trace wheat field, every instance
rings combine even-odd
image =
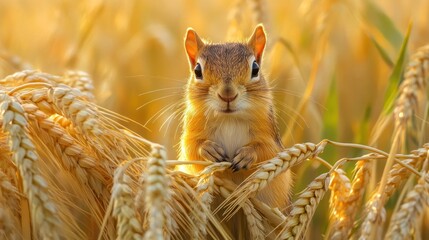
[[[429,128],[428,124],[429,98],[427,84],[429,77],[429,1],[347,0],[293,0],[179,1],[59,0],[21,1],[1,0],[0,9],[0,239],[232,239],[225,221],[241,210],[245,214],[252,239],[425,239],[429,236]],[[229,162],[179,161],[177,155],[186,83],[190,73],[183,41],[187,27],[193,27],[202,37],[214,42],[244,40],[258,23],[263,23],[269,37],[262,70],[272,85],[279,126],[285,149],[274,158],[255,166],[255,172],[238,187],[232,180],[219,178],[216,173],[231,167]],[[272,208],[254,196],[280,174],[290,169],[294,172],[292,203],[287,209]],[[206,166],[197,176],[180,172],[180,166],[195,164]],[[225,201],[215,208],[211,207],[214,197],[222,197]]]

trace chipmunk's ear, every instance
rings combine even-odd
[[[198,34],[191,28],[188,28],[185,38],[185,47],[191,67],[195,67],[198,55],[199,52],[204,45],[203,41],[199,38]]]
[[[266,42],[266,34],[264,28],[262,24],[258,24],[255,29],[252,35],[248,41],[248,46],[253,50],[257,63],[260,64],[263,53],[265,48]]]

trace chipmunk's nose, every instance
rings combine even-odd
[[[233,101],[237,98],[238,94],[236,94],[233,96],[234,95],[229,95],[223,96],[219,94],[218,93],[218,97],[222,100],[228,103]]]
[[[237,98],[238,94],[234,89],[232,86],[227,86],[229,85],[225,86],[218,92],[218,97],[223,101],[228,103],[233,101]]]

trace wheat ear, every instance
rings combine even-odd
[[[404,75],[405,80],[401,83],[399,91],[399,95],[396,101],[394,110],[395,122],[396,127],[402,126],[406,125],[411,116],[413,116],[415,111],[418,106],[418,94],[425,90],[426,83],[426,79],[429,73],[429,45],[420,48],[412,55],[407,67],[406,71]]]
[[[93,136],[100,136],[104,133],[99,119],[97,119],[96,113],[96,109],[90,106],[90,103],[84,102],[83,97],[81,92],[77,90],[64,85],[61,85],[53,88],[48,91],[48,98],[54,105],[56,109],[56,112],[66,117],[72,121],[74,125],[79,131],[79,133],[88,135]]]
[[[57,87],[51,88],[48,92],[48,100],[52,102],[54,106],[55,112],[70,119],[78,133],[95,146],[98,145],[102,145],[102,148],[94,148],[95,151],[99,153],[101,158],[110,160],[104,162],[108,167],[115,163],[119,163],[126,160],[128,155],[128,150],[126,144],[126,139],[122,139],[124,135],[122,131],[112,130],[106,123],[107,120],[99,111],[96,105],[87,101],[79,90],[71,88],[65,85],[58,85]],[[111,121],[107,122],[116,127],[119,125]]]
[[[215,172],[222,171],[226,169],[232,165],[228,162],[221,162],[219,163],[214,163],[206,167],[199,175],[199,180],[196,187],[196,193],[202,206],[206,206],[209,211],[213,200],[214,182],[214,176]],[[202,223],[198,225],[198,232],[194,232],[194,238],[198,238],[200,234],[205,237],[207,234],[206,226],[208,222],[206,214],[202,214],[198,220]],[[200,211],[198,212],[204,213],[204,211]]]
[[[310,222],[317,207],[319,203],[328,189],[330,181],[330,173],[324,173],[313,180],[309,185],[299,196],[297,200],[293,203],[291,212],[290,213],[283,222],[283,228],[280,232],[277,238],[280,239],[301,239],[304,237]]]
[[[164,148],[160,146],[153,146],[152,151],[147,163],[147,174],[145,178],[146,188],[145,205],[148,218],[149,227],[144,236],[147,239],[164,239],[164,227],[168,217],[163,208],[169,203],[171,197],[169,194],[169,181],[166,172],[166,153]]]
[[[386,216],[386,212],[384,207],[382,203],[382,198],[383,199],[381,195],[377,193],[375,193],[367,203],[365,208],[366,210],[366,216],[363,222],[362,222],[360,235],[358,239],[361,240],[372,239],[376,239],[374,234],[378,233],[372,229],[378,226],[382,223],[385,222]]]
[[[246,219],[250,233],[251,239],[265,239],[265,235],[267,231],[266,226],[268,226],[263,224],[264,220],[258,211],[259,209],[263,209],[262,214],[264,214],[275,218],[274,221],[280,223],[281,221],[279,221],[274,210],[258,200],[252,198],[244,201],[240,206],[243,210],[244,214],[246,215]],[[213,189],[221,196],[225,198],[229,197],[234,190],[237,187],[234,183],[227,179],[221,179],[217,177],[213,177],[214,182]],[[279,214],[284,217],[284,215],[278,211]],[[272,219],[268,219],[271,224]],[[258,206],[258,210],[254,207]]]
[[[366,216],[362,222],[361,231],[359,239],[367,239],[371,237],[374,237],[375,231],[373,231],[373,227],[383,223],[386,217],[384,206],[387,201],[405,179],[407,179],[410,174],[409,170],[396,162],[392,167],[388,174],[387,178],[387,182],[384,189],[382,196],[377,192],[372,195],[370,199],[365,206],[365,210]],[[411,153],[416,157],[402,160],[402,162],[410,166],[415,168],[426,158],[427,154],[427,150],[428,145],[425,145],[424,148],[419,148]]]
[[[134,207],[134,196],[133,191],[131,187],[132,180],[130,176],[125,173],[126,169],[122,166],[123,167],[119,167],[115,170],[112,191],[111,200],[113,203],[113,210],[112,215],[116,217],[117,223],[117,239],[143,239],[143,232],[142,225],[137,216],[136,211]]]
[[[47,83],[54,86],[59,81],[60,77],[35,70],[29,70],[24,70],[7,76],[3,79],[0,82],[3,87],[13,87],[21,84],[28,83],[33,83],[37,82],[42,83]]]
[[[88,185],[94,192],[95,196],[100,196],[106,188],[110,177],[107,170],[97,161],[87,153],[84,147],[77,143],[73,137],[69,135],[67,131],[57,124],[51,119],[44,112],[40,111],[36,105],[31,103],[27,103],[22,105],[29,118],[33,120],[36,125],[42,130],[42,136],[44,131],[52,141],[53,145],[56,146],[53,151],[60,151],[59,154],[63,167],[67,170],[72,172],[80,183],[84,185]]]
[[[348,210],[349,205],[348,200],[349,194],[351,190],[351,185],[350,181],[343,169],[337,169],[331,172],[331,183],[329,187],[331,191],[330,204],[329,202],[330,210],[330,226],[328,234],[328,239],[343,239],[347,238],[347,233],[342,231],[338,231],[342,227],[337,225],[345,224],[342,221],[348,221],[344,219],[349,219]]]
[[[424,211],[425,208],[429,206],[429,175],[424,173],[424,177],[420,178],[418,184],[408,193],[404,200],[399,209],[392,217],[387,235],[386,234],[387,239],[412,239],[412,234],[416,232],[416,227],[419,217]]]
[[[33,230],[43,239],[60,239],[60,233],[59,227],[61,223],[56,210],[56,205],[51,199],[48,192],[48,187],[45,179],[41,176],[37,167],[37,163],[38,157],[35,150],[35,147],[28,135],[27,131],[28,123],[22,107],[17,101],[13,101],[6,93],[0,92],[2,124],[3,131],[9,133],[9,142],[15,165],[18,167],[23,183],[23,190],[28,199],[30,206],[33,225]]]
[[[332,226],[330,229],[328,236],[329,239],[346,239],[349,233],[353,226],[353,222],[354,220],[364,193],[366,185],[369,181],[370,175],[370,161],[366,160],[362,160],[357,162],[355,169],[355,175],[352,182],[350,191],[345,193],[348,194],[344,204],[342,205],[345,209],[340,210],[341,214],[345,214],[346,217],[336,218],[332,214]]]
[[[64,75],[59,81],[75,89],[78,89],[83,95],[83,97],[89,101],[93,102],[95,99],[93,92],[94,89],[93,82],[89,74],[83,71],[74,71],[68,70]]]
[[[220,206],[222,208],[224,203],[228,205],[226,211],[226,218],[232,214],[234,214],[237,207],[239,205],[251,196],[255,194],[268,185],[275,177],[288,170],[292,167],[299,164],[305,160],[313,158],[322,152],[327,142],[324,141],[318,144],[309,143],[297,144],[292,147],[285,150],[272,159],[262,163],[255,172],[246,179],[241,186],[230,195]]]

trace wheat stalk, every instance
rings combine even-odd
[[[320,201],[328,189],[330,181],[330,177],[329,173],[324,173],[319,176],[312,181],[305,190],[301,193],[296,201],[292,205],[292,209],[290,213],[282,223],[283,227],[279,234],[276,238],[285,239],[302,239],[305,235],[309,224]]]
[[[59,227],[61,222],[57,214],[56,206],[49,195],[48,190],[48,186],[45,180],[40,174],[37,165],[38,156],[37,156],[34,145],[29,137],[27,132],[28,122],[24,114],[22,106],[16,101],[15,101],[4,92],[0,92],[0,96],[2,123],[3,131],[9,133],[9,142],[11,151],[13,154],[13,160],[18,169],[23,182],[23,190],[27,197],[31,208],[31,215],[34,225],[33,230],[38,233],[41,238],[52,239],[60,239],[60,234]]]
[[[234,213],[234,209],[241,203],[243,202],[251,196],[255,194],[268,185],[275,177],[288,170],[292,167],[299,164],[305,160],[313,158],[322,152],[327,142],[324,141],[316,145],[312,143],[295,144],[293,147],[286,149],[274,158],[270,160],[263,162],[254,173],[245,180],[242,185],[229,196],[225,201],[228,205],[226,210],[227,216]]]

